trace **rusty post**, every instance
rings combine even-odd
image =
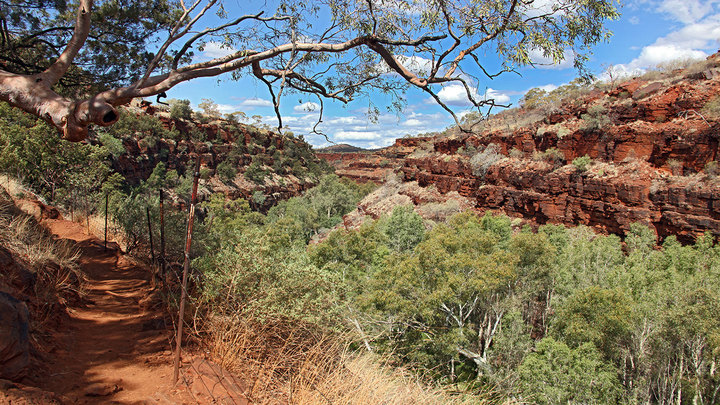
[[[108,229],[108,212],[109,198],[109,194],[106,194],[105,203],[105,219],[104,240],[104,251],[107,251]]]
[[[180,302],[177,326],[176,342],[176,346],[174,362],[174,371],[173,382],[177,383],[179,375],[179,367],[184,317],[185,303],[187,294],[186,290],[187,286],[187,279],[189,271],[190,253],[193,225],[195,213],[195,206],[197,199],[197,192],[201,159],[199,154],[196,163],[188,219],[184,257],[184,261]]]
[[[154,266],[155,262],[154,248],[153,241],[153,237],[149,206],[146,206],[146,211],[148,228],[149,236],[150,250],[151,258],[151,262]]]
[[[161,277],[164,283],[165,277],[165,246],[164,223],[164,193],[161,188],[159,191],[159,198],[160,220],[160,265]]]

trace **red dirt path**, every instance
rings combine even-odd
[[[72,403],[85,404],[156,404],[197,403],[185,393],[172,388],[172,370],[169,337],[171,333],[162,323],[163,314],[157,309],[143,309],[139,303],[151,293],[149,269],[133,263],[117,250],[109,248],[107,252],[103,249],[102,242],[84,233],[82,225],[62,220],[46,220],[45,224],[57,237],[76,241],[81,251],[80,264],[87,277],[87,304],[82,307],[69,308],[70,318],[69,332],[62,338],[67,349],[56,354],[49,365],[49,375],[39,384],[42,389],[60,394]]]

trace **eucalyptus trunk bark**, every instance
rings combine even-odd
[[[58,129],[62,134],[63,138],[72,141],[79,141],[87,138],[88,126],[92,124],[107,126],[114,124],[118,119],[118,112],[113,105],[101,98],[95,97],[84,100],[71,100],[61,96],[51,89],[52,83],[48,82],[42,74],[34,75],[19,75],[0,70],[0,100],[5,101],[43,119]]]

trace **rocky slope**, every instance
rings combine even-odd
[[[113,156],[111,165],[114,171],[121,174],[129,184],[137,184],[150,178],[158,163],[162,162],[166,171],[174,171],[181,177],[191,170],[197,156],[202,157],[200,194],[224,193],[230,199],[244,198],[252,201],[255,208],[265,210],[282,200],[298,195],[313,185],[318,174],[331,170],[325,163],[314,156],[309,145],[301,138],[280,135],[272,131],[218,118],[211,118],[195,115],[192,119],[172,118],[167,112],[159,111],[144,101],[140,106],[129,108],[124,111],[128,125],[121,125],[116,128],[110,127],[112,137],[122,142],[122,149]]]
[[[499,211],[537,224],[554,223],[590,225],[602,232],[625,234],[632,222],[640,222],[655,229],[660,238],[675,234],[681,241],[690,242],[706,230],[720,236],[720,167],[718,163],[720,134],[720,60],[715,56],[682,70],[653,73],[618,84],[604,84],[600,88],[571,85],[533,100],[525,100],[524,107],[507,111],[472,126],[471,134],[455,129],[431,138],[398,139],[393,146],[371,154],[355,153],[318,155],[335,166],[339,174],[362,181],[379,181],[391,171],[402,173],[405,182],[415,182],[422,187],[433,186],[442,193],[454,192],[473,201],[476,209]]]

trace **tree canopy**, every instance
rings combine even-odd
[[[407,0],[324,0],[311,2],[291,1],[249,4],[237,10],[219,0],[194,1],[156,0],[151,2],[106,0],[34,0],[30,1],[0,0],[0,99],[50,122],[69,140],[85,139],[90,124],[109,126],[119,119],[115,107],[128,103],[131,99],[162,94],[181,82],[231,72],[233,77],[250,76],[267,86],[282,128],[279,106],[283,96],[296,91],[317,97],[321,106],[326,98],[346,102],[379,91],[395,96],[399,108],[403,92],[413,86],[429,94],[454,117],[452,110],[436,95],[443,84],[462,84],[470,101],[477,107],[497,106],[495,100],[481,97],[476,89],[480,81],[534,63],[531,55],[538,54],[558,62],[572,53],[576,67],[582,72],[590,47],[610,36],[603,23],[617,16],[616,0],[508,0],[486,1],[440,0],[425,1]],[[228,55],[209,60],[192,57],[210,43],[228,50]]]

